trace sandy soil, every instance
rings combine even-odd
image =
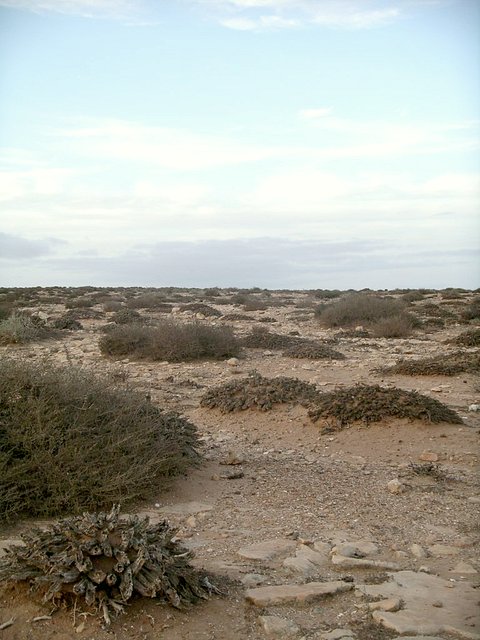
[[[400,569],[424,570],[452,581],[478,584],[478,573],[457,572],[460,562],[480,572],[479,553],[478,437],[480,432],[480,413],[467,410],[480,400],[480,383],[474,376],[383,376],[374,369],[403,357],[414,358],[456,350],[443,342],[465,330],[465,325],[453,325],[434,333],[419,332],[407,339],[340,338],[335,347],[347,356],[344,361],[286,359],[277,351],[247,349],[238,363],[210,362],[180,364],[115,361],[103,358],[98,349],[98,328],[105,320],[84,321],[84,329],[58,340],[18,347],[2,347],[2,352],[15,357],[69,361],[106,372],[121,372],[131,383],[151,394],[152,401],[181,412],[196,424],[202,436],[204,463],[184,478],[177,479],[168,491],[139,509],[156,521],[165,517],[179,529],[178,537],[195,552],[195,564],[213,571],[224,594],[186,611],[177,611],[157,601],[138,600],[108,630],[86,610],[52,612],[22,587],[3,589],[0,598],[0,625],[13,618],[13,624],[0,631],[1,640],[133,639],[204,640],[260,640],[269,636],[258,616],[275,615],[295,623],[300,630],[295,637],[311,640],[335,628],[350,628],[359,640],[392,638],[398,635],[373,622],[367,604],[352,591],[310,604],[257,607],[245,602],[245,588],[258,581],[270,585],[345,579],[360,583],[384,579],[384,570],[349,568],[326,563],[313,578],[291,573],[281,560],[255,562],[239,555],[239,550],[253,543],[279,538],[303,543],[372,540],[379,548],[379,558],[397,564]],[[323,389],[363,382],[393,385],[435,397],[460,413],[464,425],[433,425],[396,419],[368,426],[355,424],[342,431],[322,434],[320,426],[311,422],[304,407],[282,405],[268,412],[247,411],[227,415],[198,406],[205,388],[245,375],[253,369],[266,376],[286,375],[314,383]],[[277,318],[271,329],[282,334],[296,331],[309,338],[330,338],[336,331],[321,329],[313,318],[299,319],[293,304],[249,313],[259,320],[265,315]],[[415,474],[409,465],[420,462],[424,453],[436,454],[443,475]],[[0,530],[4,543],[15,538],[27,522]],[[386,484],[398,477],[404,485],[404,493],[392,494]],[[231,323],[239,333],[245,333],[253,324],[242,321]],[[414,542],[427,552],[425,558],[417,557],[410,548]],[[233,307],[219,308],[225,314],[239,309]],[[59,308],[51,307],[49,313],[59,313]],[[444,631],[438,637],[450,638]]]

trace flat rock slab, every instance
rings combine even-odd
[[[161,507],[157,512],[164,514],[190,515],[198,513],[205,512],[209,511],[213,509],[213,505],[208,504],[195,501],[191,501],[193,502],[175,504],[173,505]]]
[[[353,588],[352,584],[341,581],[333,581],[331,582],[313,582],[303,585],[291,585],[269,586],[261,587],[247,590],[245,596],[247,601],[257,606],[279,605],[287,603],[304,603],[313,601],[325,596],[347,591]]]
[[[11,546],[23,545],[23,541],[20,539],[2,539],[4,540],[0,540],[0,557],[5,556],[7,552],[7,549]]]
[[[411,571],[401,571],[391,574],[391,580],[379,585],[361,585],[357,587],[362,593],[371,596],[389,598],[400,598],[404,604],[403,608],[397,612],[373,611],[373,618],[387,628],[402,634],[410,633],[418,635],[427,634],[450,633],[469,640],[480,640],[479,611],[478,605],[479,599],[478,591],[469,584],[459,582],[454,583],[433,575]]]
[[[400,568],[398,564],[386,561],[363,558],[348,557],[338,554],[334,554],[332,557],[332,564],[345,567],[346,568],[379,568],[389,570],[395,570]]]
[[[241,548],[238,553],[242,558],[260,561],[269,561],[278,559],[286,556],[296,548],[296,541],[285,539],[271,539],[273,540],[268,540]]]
[[[277,616],[260,616],[259,620],[267,637],[272,638],[276,640],[280,638],[295,638],[299,636],[301,630],[294,622]]]

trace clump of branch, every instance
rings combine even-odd
[[[260,326],[256,326],[252,328],[251,332],[244,337],[242,341],[243,346],[250,348],[260,348],[278,350],[287,348],[302,342],[302,338],[272,332],[266,327]]]
[[[189,563],[192,555],[174,540],[175,532],[166,521],[150,526],[148,517],[131,516],[125,519],[119,518],[119,506],[115,505],[109,513],[85,513],[81,516],[60,520],[46,530],[34,529],[22,534],[24,546],[11,546],[0,563],[0,580],[8,582],[28,582],[34,590],[42,593],[44,602],[52,602],[56,608],[64,603],[71,604],[75,598],[82,598],[87,606],[95,608],[109,625],[113,616],[124,612],[124,606],[136,595],[159,598],[177,608],[207,598],[213,592],[219,593],[205,575],[195,570]]]
[[[377,385],[361,385],[337,390],[319,395],[314,408],[310,410],[309,415],[314,423],[321,419],[335,418],[338,429],[357,421],[361,421],[367,424],[380,421],[388,417],[415,419],[433,423],[446,422],[456,424],[463,424],[462,420],[457,413],[438,401],[413,391],[407,391],[395,388],[384,388]]]
[[[218,408],[224,413],[255,408],[264,411],[272,409],[275,404],[294,403],[306,406],[312,403],[319,393],[315,386],[297,379],[288,377],[266,378],[255,372],[250,376],[242,379],[233,381],[209,390],[205,393],[200,402],[201,406],[211,408]]]
[[[345,355],[342,353],[328,346],[328,345],[313,341],[306,340],[295,344],[294,344],[283,352],[284,356],[295,358],[315,359],[320,359],[341,360],[345,359]]]
[[[450,341],[451,343],[463,346],[474,347],[480,346],[480,328],[475,328],[470,330],[463,332],[455,338]]]
[[[408,375],[438,375],[453,376],[463,372],[476,373],[480,371],[480,354],[476,353],[472,354],[468,353],[456,352],[456,353],[422,359],[410,360],[401,359],[395,365],[381,369],[381,373]]]

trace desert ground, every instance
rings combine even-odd
[[[361,321],[348,328],[323,326],[315,310],[318,304],[333,305],[339,299],[309,291],[234,291],[164,290],[165,306],[138,310],[152,323],[162,319],[231,327],[240,339],[258,325],[280,335],[305,338],[328,345],[346,356],[342,359],[289,357],[282,349],[243,347],[237,357],[177,362],[106,356],[98,349],[103,329],[115,312],[107,304],[109,298],[121,306],[129,296],[143,292],[118,289],[77,291],[52,288],[38,293],[32,306],[27,299],[22,306],[49,322],[66,313],[64,295],[93,296],[92,306],[75,310],[82,327],[41,340],[0,346],[2,356],[29,362],[74,365],[140,390],[161,408],[177,411],[197,426],[201,442],[202,461],[184,476],[173,478],[166,490],[133,508],[154,523],[166,519],[178,529],[177,538],[194,553],[193,565],[208,570],[221,594],[180,611],[155,599],[137,598],[109,627],[87,607],[54,611],[24,585],[3,585],[0,592],[0,638],[7,640],[110,640],[262,640],[266,638],[386,640],[391,638],[480,639],[479,486],[480,381],[474,368],[450,375],[411,375],[384,371],[400,361],[432,358],[442,362],[448,354],[460,352],[474,358],[479,346],[458,346],[451,342],[468,330],[478,330],[478,319],[464,316],[479,292],[424,291],[410,298],[407,311],[420,321],[406,337],[375,337]],[[313,384],[322,393],[361,384],[415,391],[439,401],[458,413],[463,422],[454,424],[390,417],[371,423],[359,420],[341,426],[330,420],[311,421],[308,407],[294,401],[277,404],[265,412],[256,408],[227,412],[200,405],[207,390],[259,374],[268,379],[284,376]],[[6,550],[31,525],[48,525],[48,521],[29,518],[0,524],[0,548]],[[401,300],[409,292],[389,291],[375,294]],[[191,306],[192,302],[209,305],[214,315]]]

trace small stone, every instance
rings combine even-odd
[[[429,451],[423,451],[419,456],[419,460],[425,461],[428,462],[438,462],[439,458],[439,456],[437,453]]]
[[[378,554],[379,550],[377,545],[369,541],[359,541],[355,542],[349,542],[336,545],[332,551],[346,557],[359,558]]]
[[[267,636],[275,639],[284,638],[293,638],[298,636],[300,632],[300,628],[292,621],[276,616],[260,616],[259,619],[264,631]]]
[[[375,610],[388,611],[394,612],[400,610],[402,606],[402,602],[400,598],[390,598],[379,601],[370,603],[369,606],[370,610],[375,611]]]
[[[185,525],[190,528],[195,528],[197,525],[197,521],[194,515],[192,515],[187,518],[185,522]]]
[[[387,488],[390,493],[398,495],[404,493],[406,489],[405,485],[397,478],[398,479],[393,479],[388,482],[387,484]]]
[[[241,581],[245,588],[251,588],[256,587],[262,584],[267,580],[266,576],[256,573],[249,573],[242,577]]]
[[[234,367],[238,366],[239,362],[239,359],[235,357],[233,357],[228,359],[227,358],[226,363],[230,366]]]
[[[232,450],[231,449],[228,453],[227,457],[223,463],[221,464],[228,465],[239,465],[245,462],[245,457],[243,453],[238,451]]]
[[[428,555],[426,551],[423,547],[416,543],[413,543],[409,548],[411,552],[416,558],[421,559],[426,558]]]
[[[468,408],[468,411],[471,412],[479,412],[480,410],[480,404],[470,404]]]

